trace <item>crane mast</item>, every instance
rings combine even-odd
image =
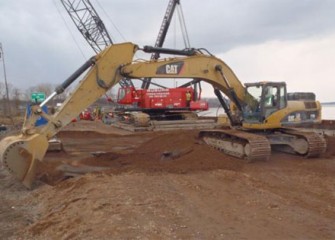
[[[180,26],[183,34],[184,42],[186,48],[190,48],[190,44],[186,28],[186,26],[181,6],[180,1],[181,0],[170,0],[167,7],[157,38],[154,46],[159,48],[163,46],[169,27],[174,13],[176,9],[178,10],[178,14],[180,22]],[[194,100],[197,100],[198,96],[198,87],[201,92],[200,79],[193,79],[193,80],[179,87],[186,87],[192,85],[195,90],[195,95]],[[143,81],[141,88],[144,89],[148,89],[151,83],[151,78],[144,78]],[[160,53],[156,52],[152,54],[150,59],[153,61],[158,59],[159,58],[159,54]]]
[[[157,47],[162,47],[166,37],[172,18],[177,5],[180,5],[180,0],[170,0],[161,25],[156,41],[154,46]],[[151,81],[151,78],[144,78],[141,88],[146,89],[148,89],[150,85]],[[151,58],[151,60],[155,60],[159,58],[159,53],[155,52],[157,53],[152,53]]]
[[[166,37],[174,12],[176,8],[177,4],[180,4],[180,0],[170,0],[165,14],[160,28],[159,33],[158,35],[154,46],[157,47],[162,47]],[[160,54],[156,52],[151,55],[151,59],[158,59],[159,55]]]

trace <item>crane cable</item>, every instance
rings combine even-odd
[[[57,10],[58,13],[62,19],[73,40],[75,44],[79,50],[84,59],[86,60],[89,58],[87,58],[82,50],[79,45],[71,31],[67,23],[61,13],[61,12],[58,7],[55,1],[56,0],[54,0],[52,1],[54,5]]]
[[[108,19],[119,34],[121,37],[123,41],[127,41],[126,39],[116,25],[112,20],[108,13],[107,13],[98,0],[95,0],[98,5],[100,8],[104,13],[107,17]]]
[[[185,46],[186,48],[190,48],[190,42],[186,26],[185,20],[182,9],[181,3],[179,3],[179,7],[177,7],[177,11],[180,22],[180,25]]]
[[[177,6],[177,11],[180,24],[180,26],[184,43],[185,47],[187,48],[191,48],[190,40],[189,39],[188,32],[186,26],[185,18],[183,12],[181,4],[181,2],[179,2],[179,4]],[[194,84],[198,84],[199,88],[199,92],[197,98],[201,99],[200,98],[200,97],[202,90],[201,83],[200,81],[197,83]]]

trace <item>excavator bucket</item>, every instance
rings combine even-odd
[[[11,136],[3,139],[0,143],[0,155],[2,164],[6,169],[23,183],[23,185],[30,189],[35,178],[36,167],[37,165],[37,160],[43,161],[42,160],[48,148],[48,141],[46,137],[42,135],[38,134],[34,134],[29,136],[20,135],[16,136]]]

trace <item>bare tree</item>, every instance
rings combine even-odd
[[[6,107],[6,93],[5,84],[1,82],[0,83],[0,104],[1,102],[0,107],[0,111],[1,115],[5,115],[5,112],[4,114]]]
[[[73,89],[71,86],[67,88],[66,88],[63,93],[62,93],[58,95],[54,98],[54,101],[56,104],[59,103],[65,102],[63,101],[69,96]]]
[[[29,99],[30,97],[33,94],[31,93],[41,92],[46,93],[44,94],[49,95],[53,92],[54,88],[52,84],[46,83],[42,83],[44,84],[40,84],[35,86],[30,87],[27,91]]]
[[[15,115],[19,115],[20,113],[20,108],[21,98],[20,100],[21,95],[22,95],[20,90],[18,88],[14,87],[11,89],[12,103],[12,109],[13,109],[12,113]]]
[[[4,83],[0,83],[0,92],[1,106],[3,115],[8,116],[10,115],[11,111],[11,105],[9,99],[10,101],[10,95],[8,101],[7,99],[7,95],[6,88]],[[9,93],[13,88],[13,85],[9,83],[7,85]]]
[[[6,92],[5,85],[3,82],[0,82],[0,98],[4,98],[2,97],[5,96]]]

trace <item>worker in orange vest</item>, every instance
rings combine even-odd
[[[186,106],[189,107],[190,107],[191,98],[191,94],[190,91],[187,91],[186,94]]]

